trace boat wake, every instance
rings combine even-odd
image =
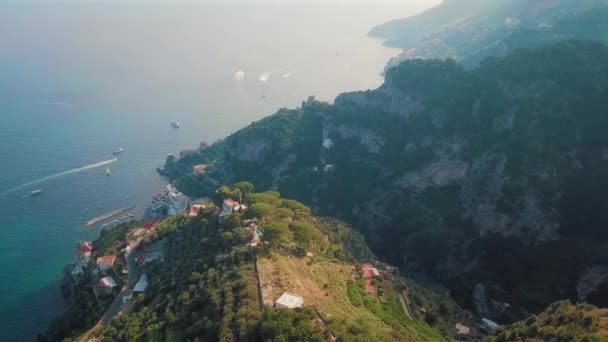
[[[235,81],[240,84],[243,80],[245,76],[245,72],[242,70],[238,70],[235,75],[234,78]]]
[[[53,175],[49,176],[33,181],[25,183],[0,193],[0,196],[6,195],[10,193],[26,187],[46,181],[52,179],[60,177],[71,174],[73,174],[93,169],[97,168],[116,162],[117,158],[112,159],[92,164],[77,168],[66,171]]]
[[[71,107],[75,106],[75,105],[71,103],[61,102],[56,102],[38,101],[28,101],[31,103],[44,105],[59,106]]]

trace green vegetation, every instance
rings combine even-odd
[[[592,306],[583,304],[573,305],[569,301],[555,302],[542,313],[530,317],[524,321],[518,322],[512,325],[499,328],[487,341],[492,342],[525,341],[535,342],[550,341],[568,341],[579,342],[604,341],[608,340],[608,309],[599,309]]]
[[[316,214],[335,217],[355,224],[366,237],[374,251],[385,260],[443,281],[463,305],[472,308],[472,293],[477,282],[493,282],[508,294],[502,300],[519,306],[517,315],[505,317],[506,322],[523,318],[522,312],[542,310],[557,299],[575,299],[575,282],[581,270],[608,256],[606,202],[602,200],[608,189],[606,156],[608,152],[608,120],[603,110],[608,106],[608,48],[602,43],[567,40],[541,49],[516,51],[507,57],[486,60],[477,70],[467,70],[453,61],[410,60],[390,70],[380,90],[340,95],[333,106],[312,101],[293,111],[284,111],[240,131],[214,147],[225,151],[216,166],[224,172],[217,182],[230,182],[249,172],[256,180],[257,190],[273,188],[313,208]],[[298,220],[305,222],[308,211],[278,200],[274,194],[245,195],[245,202],[273,205],[275,211],[257,215],[266,222]],[[334,143],[330,149],[320,146],[327,137]],[[201,196],[208,195],[189,188],[179,189]],[[252,153],[253,146],[257,146],[264,152]],[[285,131],[278,128],[281,123],[287,124]],[[326,173],[324,166],[333,165]]]
[[[423,321],[415,322],[408,319],[387,277],[373,280],[379,295],[366,294],[355,263],[375,260],[361,235],[339,220],[311,216],[309,208],[297,201],[282,198],[278,192],[253,193],[253,187],[240,182],[238,187],[222,187],[215,191],[217,203],[243,196],[251,204],[249,209],[227,215],[220,219],[215,209],[209,209],[193,219],[180,215],[165,218],[142,241],[145,245],[164,240],[164,259],[142,264],[139,271],[148,275],[149,285],[143,293],[135,294],[124,314],[115,317],[108,326],[91,329],[103,313],[112,297],[99,308],[82,292],[73,299],[79,304],[72,308],[62,324],[56,323],[47,336],[53,339],[59,336],[76,337],[86,332],[86,339],[95,336],[104,341],[326,341],[336,338],[340,341],[444,341],[453,335],[453,331],[442,334]],[[135,222],[106,231],[94,244],[100,253],[118,253],[112,248],[131,229],[137,230],[142,222]],[[305,297],[305,307],[297,310],[273,310],[269,305],[285,291],[293,291]],[[264,233],[258,248],[248,247],[258,230]]]

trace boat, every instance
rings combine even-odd
[[[115,155],[122,153],[124,150],[124,148],[120,147],[119,148],[114,150],[113,153]]]
[[[177,121],[172,121],[171,124],[174,128],[180,128],[180,123]]]
[[[44,191],[41,189],[36,189],[38,190],[34,190],[31,192],[29,197],[33,197],[41,194]]]
[[[106,175],[109,176],[111,175],[111,173],[110,169],[106,169]]]

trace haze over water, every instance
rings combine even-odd
[[[374,88],[382,83],[380,73],[388,59],[399,52],[382,47],[381,42],[365,37],[370,26],[413,13],[421,8],[402,6],[345,7],[335,4],[322,8],[317,5],[236,5],[158,5],[87,2],[67,4],[28,1],[24,4],[0,4],[0,158],[1,164],[0,193],[29,182],[110,159],[114,148],[125,147],[116,164],[68,173],[0,196],[0,313],[0,341],[32,340],[60,310],[63,304],[59,287],[63,266],[72,261],[76,241],[97,238],[99,229],[85,230],[81,225],[88,219],[125,205],[136,204],[140,213],[153,194],[162,190],[166,182],[154,172],[168,154],[197,146],[200,141],[212,142],[282,107],[296,107],[310,94],[329,102],[341,92]],[[45,193],[35,198],[22,197],[38,187]],[[183,127],[177,130],[168,124],[178,119]],[[105,167],[112,169],[111,177],[105,177]]]

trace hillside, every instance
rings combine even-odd
[[[538,47],[568,38],[587,39],[606,38],[607,31],[603,23],[598,24],[598,18],[603,17],[604,23],[606,16],[595,12],[604,11],[605,2],[600,0],[579,1],[569,0],[554,1],[550,0],[528,1],[521,0],[513,1],[496,0],[480,2],[476,1],[459,1],[447,0],[439,5],[417,16],[396,20],[376,27],[371,30],[370,35],[386,40],[387,45],[403,48],[404,52],[390,61],[387,68],[395,66],[404,60],[418,58],[451,58],[459,61],[467,67],[475,67],[487,56],[504,56],[519,47]]]
[[[455,322],[471,324],[469,316],[444,294],[440,292],[418,290],[412,281],[400,277],[397,270],[377,262],[361,235],[339,220],[311,216],[309,208],[296,201],[284,199],[276,192],[252,193],[252,184],[240,182],[234,188],[220,187],[214,194],[214,204],[208,203],[194,215],[179,214],[153,224],[134,223],[113,228],[92,244],[95,255],[115,255],[124,262],[118,262],[113,270],[103,271],[118,279],[124,263],[129,263],[131,252],[114,247],[118,241],[128,241],[138,259],[150,260],[153,248],[161,243],[161,257],[135,265],[140,281],[145,274],[148,286],[141,290],[134,282],[128,285],[126,277],[119,280],[128,287],[107,297],[101,304],[105,309],[81,322],[81,308],[91,302],[75,297],[76,302],[61,323],[55,323],[46,335],[49,340],[86,341],[95,337],[103,341],[324,341],[336,339],[346,341],[448,341],[455,335]],[[285,292],[304,298],[303,307],[294,309],[274,309]],[[412,300],[409,295],[425,302],[425,311],[434,319],[419,318],[420,310],[414,318],[406,303]],[[379,266],[379,275],[368,279],[376,293],[367,293],[365,269],[369,263]],[[92,269],[83,279],[100,273],[99,267],[88,266]],[[121,303],[115,311],[112,301]],[[119,312],[108,319],[109,312]],[[92,289],[80,289],[84,294]]]
[[[605,201],[601,200],[608,186],[601,175],[608,171],[608,141],[605,132],[608,127],[604,111],[608,103],[608,48],[600,43],[566,41],[540,49],[518,51],[504,58],[486,61],[479,69],[468,71],[453,61],[408,61],[388,72],[385,84],[377,90],[339,95],[334,106],[310,100],[295,110],[282,110],[239,131],[211,147],[166,164],[165,169],[181,190],[195,196],[209,196],[209,184],[230,183],[240,179],[251,179],[263,189],[272,188],[310,205],[315,213],[338,217],[354,224],[366,237],[377,255],[412,272],[421,272],[447,285],[463,306],[477,309],[477,314],[506,322],[524,318],[529,311],[540,311],[556,299],[590,299],[594,304],[605,305],[597,291],[603,287],[601,272],[607,259]],[[193,163],[213,164],[206,175],[189,175]],[[494,302],[510,302],[510,309],[504,312]]]
[[[608,309],[600,309],[587,305],[580,304],[575,306],[566,301],[555,303],[538,315],[533,316],[529,318],[524,322],[519,322],[510,326],[499,328],[493,336],[487,339],[490,342],[527,341],[571,341],[575,342],[584,341],[603,341],[608,340]]]

